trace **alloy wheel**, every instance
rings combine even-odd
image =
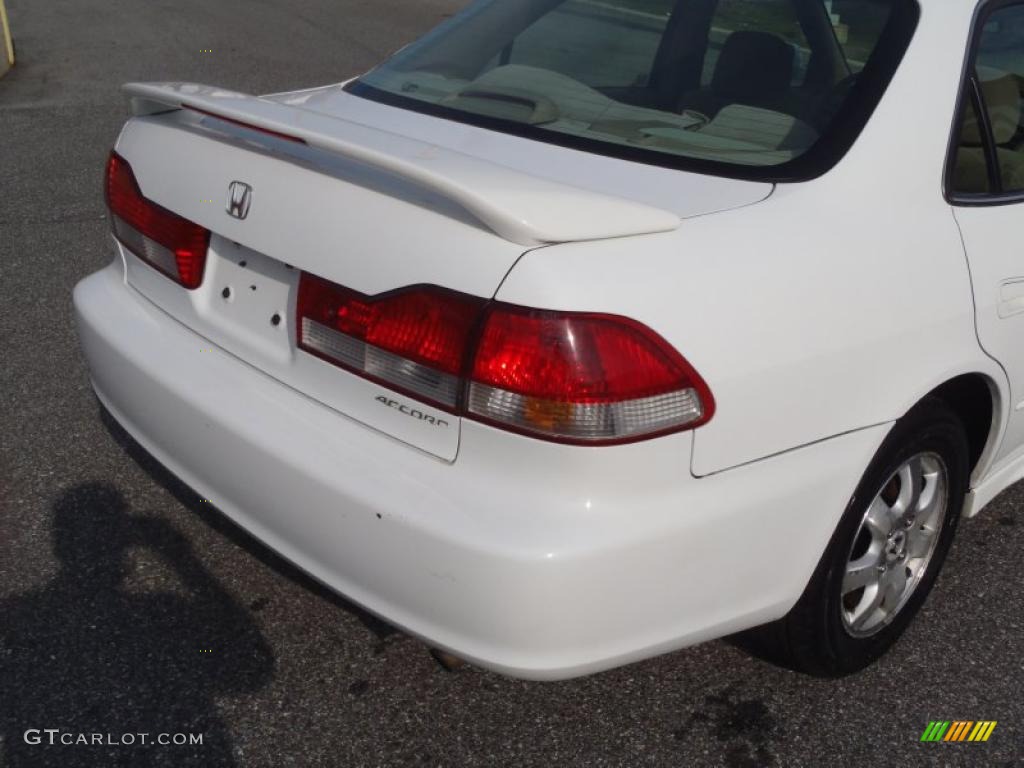
[[[890,477],[878,492],[865,512],[848,557],[841,589],[841,612],[845,629],[852,637],[867,637],[877,633],[894,620],[916,589],[927,570],[937,546],[948,509],[949,482],[948,469],[936,453],[918,453],[906,460]]]

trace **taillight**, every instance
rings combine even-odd
[[[256,126],[251,124],[194,107],[189,107],[190,110],[206,116],[256,132],[261,133],[292,142],[303,144],[308,143],[303,139],[298,137]]]
[[[447,410],[456,409],[460,391],[462,367],[471,332],[485,301],[436,287],[415,287],[376,297],[369,297],[304,273],[301,278],[298,302],[298,343],[301,348],[357,373],[402,390]]]
[[[110,209],[114,235],[123,245],[152,266],[190,290],[198,288],[202,282],[210,236],[209,230],[169,211],[144,197],[128,162],[114,152],[110,152],[105,181],[106,200]]]
[[[649,327],[620,316],[538,310],[484,300],[432,286],[416,286],[372,298],[305,273],[301,275],[298,303],[298,343],[301,348],[327,361],[440,408],[510,430],[553,441],[593,445],[628,442],[700,426],[712,418],[715,400],[703,379],[677,351]]]
[[[712,395],[699,375],[675,349],[648,327],[623,317],[597,314],[552,312],[499,304],[489,308],[473,362],[466,406],[467,414],[512,429],[571,442],[598,443],[625,441],[701,425],[710,418],[713,406]]]

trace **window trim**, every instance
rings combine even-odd
[[[414,112],[544,143],[583,151],[600,156],[620,159],[663,168],[749,181],[772,183],[798,183],[817,179],[833,169],[845,158],[874,116],[915,37],[921,16],[920,0],[903,0],[896,3],[894,14],[876,44],[876,49],[862,72],[870,72],[873,77],[853,90],[834,117],[827,140],[820,140],[801,156],[777,165],[744,165],[673,154],[538,128],[510,120],[460,111],[381,89],[364,82],[360,76],[344,86],[346,92],[361,98]]]
[[[988,194],[996,196],[1003,194],[1003,188],[1002,171],[999,164],[998,150],[995,141],[994,131],[988,107],[976,68],[973,67],[970,76],[970,99],[980,127],[983,151],[991,190]]]
[[[944,171],[944,197],[949,204],[956,207],[985,207],[1024,203],[1024,189],[1007,192],[1003,191],[997,151],[989,114],[977,76],[975,63],[984,26],[993,14],[1004,8],[1024,5],[1024,0],[981,0],[975,8],[969,42],[965,54]],[[956,191],[952,183],[959,149],[961,118],[969,99],[977,112],[990,186],[994,191],[981,193]]]

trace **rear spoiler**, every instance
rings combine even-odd
[[[498,164],[390,132],[262,98],[203,85],[174,83],[130,83],[123,87],[131,99],[133,114],[141,116],[185,108],[304,141],[307,145],[345,157],[406,180],[458,204],[503,239],[526,246],[593,240],[672,231],[682,223],[677,215],[661,209],[539,178]]]

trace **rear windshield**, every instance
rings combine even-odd
[[[361,96],[455,120],[612,156],[739,177],[787,180],[817,176],[837,161],[861,131],[898,65],[916,24],[919,9],[913,0],[480,0],[348,87]]]

